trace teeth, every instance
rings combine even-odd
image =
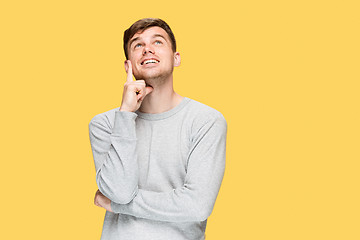
[[[158,63],[158,61],[153,59],[149,59],[151,60],[145,60],[147,61],[143,62],[143,64],[154,63]]]

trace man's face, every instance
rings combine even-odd
[[[180,56],[178,52],[173,52],[171,45],[171,41],[168,35],[164,29],[155,26],[147,29],[141,33],[137,33],[130,39],[128,47],[128,55],[133,67],[133,74],[137,80],[143,79],[150,85],[157,84],[157,81],[165,80],[172,75],[173,68],[180,65]]]

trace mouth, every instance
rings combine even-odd
[[[151,59],[147,59],[143,60],[140,64],[142,65],[151,64],[155,64],[161,62],[159,60],[152,58]]]

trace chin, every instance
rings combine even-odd
[[[158,78],[161,74],[160,72],[156,71],[143,71],[145,72],[140,72],[135,75],[135,72],[134,75],[137,80],[144,80],[154,78]]]
[[[148,85],[153,86],[160,85],[166,81],[173,72],[172,69],[167,71],[156,71],[154,68],[154,71],[145,71],[136,75],[134,73],[135,78],[138,80],[145,80],[145,81]]]
[[[138,76],[140,77],[138,79],[136,75],[135,78],[139,80],[152,81],[157,81],[159,80],[168,78],[171,74],[172,72],[169,73],[165,72],[161,73],[157,72],[148,72],[146,73]]]
[[[161,76],[150,76],[152,77],[144,78],[144,79],[147,85],[152,86],[152,87],[162,85],[165,81],[166,78],[165,78]]]
[[[145,82],[150,81],[153,79],[157,79],[161,78],[161,75],[157,74],[145,74],[143,75],[136,75],[136,76],[134,75],[136,80],[145,80]]]

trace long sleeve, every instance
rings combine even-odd
[[[138,193],[130,203],[126,204],[119,204],[113,201],[111,203],[112,210],[116,213],[121,213],[131,215],[137,217],[160,221],[181,222],[203,221],[207,219],[212,212],[219,189],[223,178],[225,167],[226,145],[227,124],[222,115],[220,117],[212,118],[196,130],[191,138],[191,146],[187,166],[187,170],[183,186],[168,192],[156,192],[139,189]]]
[[[121,204],[125,204],[129,202],[134,198],[138,191],[138,167],[136,149],[136,137],[135,120],[137,116],[136,113],[115,111],[114,122],[113,127],[111,127],[110,120],[104,115],[97,115],[89,122],[89,135],[96,171],[96,182],[101,193],[114,202]]]

